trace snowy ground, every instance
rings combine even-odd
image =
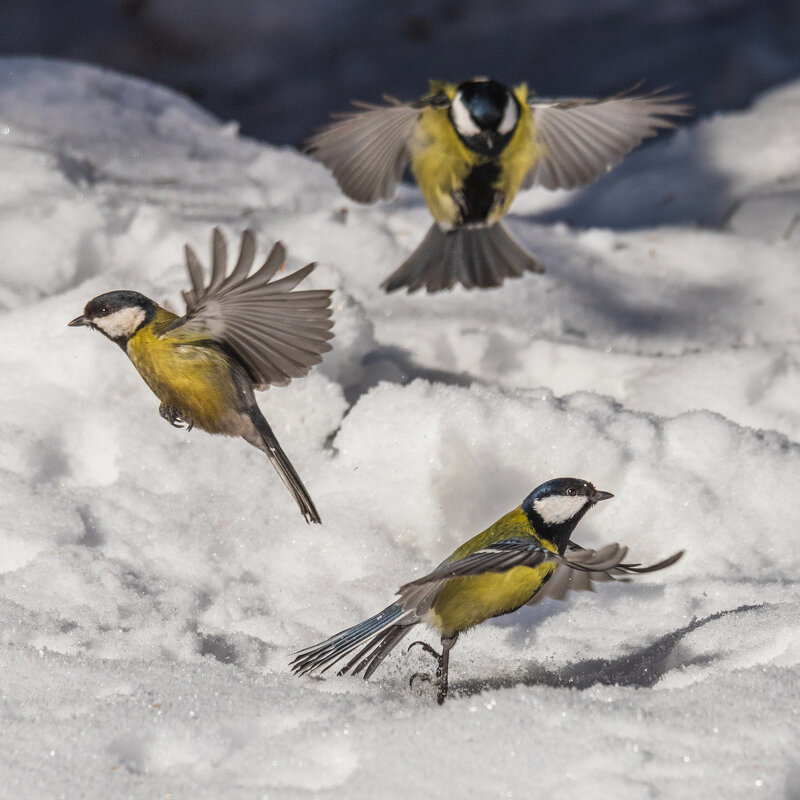
[[[3,177],[0,277],[0,542],[0,797],[133,798],[704,797],[800,797],[800,611],[797,488],[800,483],[800,202],[800,82],[766,94],[746,113],[714,117],[662,140],[583,193],[530,192],[519,198],[509,224],[550,268],[494,291],[386,297],[377,285],[417,244],[430,220],[412,187],[391,204],[361,208],[344,199],[323,169],[294,152],[256,144],[169,91],[83,66],[0,60],[0,167]],[[157,415],[157,402],[117,349],[97,334],[65,327],[91,296],[114,288],[133,288],[180,308],[183,242],[204,251],[214,223],[234,237],[247,225],[257,230],[263,253],[278,237],[288,244],[291,266],[319,260],[312,285],[336,288],[336,348],[309,378],[261,396],[261,405],[321,509],[323,527],[307,527],[262,454],[242,442],[174,431]],[[687,556],[669,571],[494,620],[458,642],[452,660],[452,701],[438,709],[427,691],[408,689],[408,675],[429,665],[420,654],[394,653],[372,681],[296,679],[287,670],[290,653],[381,609],[396,588],[518,503],[536,484],[561,474],[587,478],[617,497],[581,522],[575,540],[590,546],[620,540],[645,562],[686,547]]]

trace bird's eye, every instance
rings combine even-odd
[[[100,310],[100,315],[107,315],[108,313],[108,308],[106,307],[102,307]]]
[[[576,496],[577,492],[578,491],[574,488],[568,488],[566,491],[566,495],[569,496]]]

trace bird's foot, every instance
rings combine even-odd
[[[407,648],[406,653],[410,652],[414,646],[419,646],[427,653],[434,657],[437,662],[437,669],[434,677],[429,674],[421,672],[414,673],[409,680],[409,687],[414,689],[414,680],[421,680],[427,683],[434,683],[439,686],[441,675],[441,654],[434,649],[430,644],[421,640],[418,640],[411,643]]]
[[[177,408],[162,403],[159,407],[159,414],[174,427],[179,428],[186,426],[186,432],[191,431],[194,426],[194,424],[192,420],[184,418],[181,413]]]
[[[431,655],[439,661],[441,660],[441,654],[434,649],[430,644],[421,640],[418,640],[411,643],[407,648],[406,653],[410,652],[413,647],[417,645],[421,647],[423,650]]]

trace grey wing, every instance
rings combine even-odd
[[[245,366],[256,388],[266,388],[270,385],[287,385],[292,379],[306,375],[313,366],[321,362],[323,353],[331,349],[332,326],[329,290],[292,291],[317,266],[312,263],[279,280],[272,280],[285,263],[286,251],[281,242],[276,243],[262,266],[250,275],[256,250],[254,233],[248,229],[243,233],[239,257],[231,273],[227,275],[227,246],[225,238],[217,227],[212,232],[212,273],[208,285],[204,286],[202,265],[188,244],[184,250],[192,289],[183,293],[187,306],[186,314],[170,328],[169,332],[202,332],[227,346]]]
[[[670,566],[678,561],[684,554],[682,550],[659,562],[648,566],[642,566],[637,563],[623,563],[623,559],[627,556],[628,548],[617,543],[609,544],[597,550],[592,550],[570,542],[567,548],[564,561],[559,565],[551,578],[527,604],[534,605],[546,597],[563,601],[568,591],[594,591],[594,583],[613,581],[630,581],[630,576],[656,571]]]
[[[343,115],[340,119],[323,128],[306,142],[306,151],[330,169],[343,192],[356,201],[368,203],[391,198],[410,158],[408,144],[420,113],[420,107],[395,101],[392,106],[380,106],[357,104],[361,110]]]
[[[524,189],[538,184],[549,189],[572,188],[586,184],[602,176],[645,139],[654,136],[660,130],[674,127],[674,123],[668,118],[688,115],[691,107],[681,102],[682,96],[653,93],[639,95],[619,95],[604,99],[568,99],[545,101],[533,100],[529,103],[534,119],[534,136],[544,151],[522,182]]]

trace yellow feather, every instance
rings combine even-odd
[[[450,119],[446,108],[427,107],[421,113],[409,146],[411,154],[411,170],[433,217],[444,230],[452,227],[458,219],[458,209],[451,195],[461,189],[472,168],[492,160],[467,148],[459,137]],[[512,90],[520,106],[520,118],[511,140],[496,160],[500,167],[500,175],[494,186],[500,200],[492,209],[485,222],[494,223],[507,212],[526,175],[542,152],[542,148],[534,140],[533,115],[527,103],[528,88],[525,83]],[[431,94],[443,93],[452,100],[457,90],[457,85],[431,82]]]
[[[422,111],[409,147],[411,154],[411,170],[433,217],[444,228],[451,227],[457,219],[457,208],[451,197],[452,193],[461,187],[473,165],[478,162],[479,156],[466,148],[451,123],[446,108],[427,107]],[[452,100],[457,89],[456,85],[431,82],[431,93],[443,92]]]
[[[541,587],[558,566],[551,561],[533,568],[520,566],[501,573],[487,573],[483,575],[449,579],[443,587],[426,619],[428,623],[440,630],[442,636],[448,637],[481,623],[487,619],[514,611],[526,603]],[[444,563],[451,563],[461,559],[496,542],[512,538],[531,538],[550,551],[557,552],[555,545],[537,535],[523,510],[519,506],[457,549]]]
[[[226,415],[237,403],[237,391],[231,376],[230,362],[218,348],[198,344],[209,339],[199,334],[172,336],[164,331],[178,317],[159,307],[156,315],[150,323],[144,326],[128,341],[127,352],[136,369],[161,402],[178,409],[184,418],[192,421],[196,427],[211,432],[227,432],[219,429]]]
[[[533,115],[527,103],[528,89],[526,83],[514,88],[513,93],[519,104],[520,116],[515,133],[500,155],[501,175],[495,186],[504,198],[502,203],[494,208],[487,222],[494,222],[507,213],[527,174],[544,151],[543,147],[536,142]]]

